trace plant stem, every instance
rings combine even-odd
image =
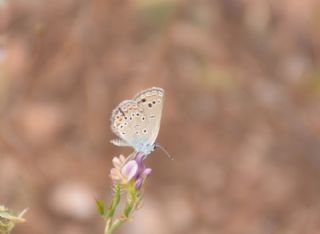
[[[137,205],[137,204],[139,200],[137,196],[138,195],[136,191],[133,186],[134,186],[134,184],[130,187],[128,187],[127,195],[127,199],[125,207],[122,214],[120,218],[119,218],[114,221],[112,221],[112,217],[114,213],[115,212],[112,212],[112,216],[107,219],[106,224],[105,230],[104,234],[112,234],[115,229],[117,228],[127,220],[130,216],[130,215]],[[115,201],[115,205],[116,206],[112,207],[114,211],[119,203],[119,200],[118,199],[115,200],[118,200],[116,203]],[[120,197],[120,192],[119,195]]]
[[[122,218],[115,220],[112,224],[108,226],[109,225],[106,225],[105,234],[112,234],[114,230],[118,227],[123,223],[124,223],[126,219],[120,219]]]
[[[110,217],[106,222],[104,234],[108,234],[110,229],[110,226],[112,222],[112,220]]]

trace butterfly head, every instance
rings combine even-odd
[[[163,147],[159,144],[155,143],[153,144],[147,144],[140,148],[137,148],[136,151],[139,152],[143,153],[144,155],[148,155],[152,152],[157,148],[158,148],[166,154],[164,155],[167,155],[169,159],[173,160],[173,158],[164,147]]]

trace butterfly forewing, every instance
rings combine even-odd
[[[145,128],[147,131],[148,138],[146,143],[150,144],[154,143],[157,137],[159,132],[162,113],[163,105],[163,99],[164,93],[163,89],[155,87],[152,88],[148,89],[147,89],[137,94],[134,99],[137,103],[138,106],[142,109],[144,114],[146,117]]]

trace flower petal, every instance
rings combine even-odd
[[[143,180],[144,179],[140,178],[136,181],[135,186],[135,187],[138,191],[141,187],[143,182]]]
[[[119,168],[121,167],[121,162],[119,158],[117,157],[113,157],[112,162],[114,166],[114,167]]]
[[[131,160],[129,161],[123,166],[121,170],[121,174],[129,181],[137,174],[138,170],[138,165],[136,161],[135,160]]]
[[[119,158],[121,162],[125,162],[126,160],[126,158],[122,155],[120,155]]]
[[[116,168],[112,168],[110,172],[110,178],[114,181],[116,181],[120,179],[119,177],[118,170]]]
[[[151,168],[147,168],[143,171],[143,175],[146,177],[150,175],[152,171],[152,169]]]
[[[144,158],[145,158],[145,155],[142,153],[137,153],[136,157],[135,158],[135,159],[139,165],[140,166],[142,166]]]

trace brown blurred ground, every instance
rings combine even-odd
[[[120,229],[118,233],[143,234],[320,234],[320,45],[320,3],[316,0],[258,1],[254,0],[196,1],[143,0],[45,1],[0,0],[0,203],[19,210],[28,207],[27,222],[17,227],[13,234],[97,234],[103,232],[103,223],[94,210],[94,197],[104,197],[108,200],[110,193],[110,181],[108,175],[112,156],[128,154],[130,150],[112,146],[109,141],[113,136],[109,127],[109,119],[112,109],[121,101],[150,86],[160,86],[166,90],[166,100],[159,140],[176,159],[172,162],[157,150],[146,162],[153,170],[146,189],[144,207],[135,215],[134,220]]]

